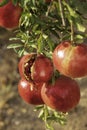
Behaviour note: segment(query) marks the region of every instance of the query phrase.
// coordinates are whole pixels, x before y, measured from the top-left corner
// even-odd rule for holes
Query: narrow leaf
[[[21,44],[16,44],[18,43],[14,44],[11,44],[6,47],[9,49],[14,48],[18,48],[24,46]]]

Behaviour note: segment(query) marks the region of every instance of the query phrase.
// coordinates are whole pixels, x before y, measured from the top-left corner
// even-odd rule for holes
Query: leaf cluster
[[[66,117],[68,113],[66,113],[58,112],[50,108],[45,105],[39,105],[38,107],[37,105],[34,111],[39,111],[39,113],[38,118],[42,119],[45,123],[45,126],[47,130],[54,130],[53,126],[54,122],[58,123],[62,125],[65,125],[66,123]]]
[[[71,40],[72,30],[71,25],[73,22],[73,31],[74,29],[73,40],[76,42],[83,42],[84,38],[87,36],[85,32],[86,30],[84,23],[87,22],[86,20],[87,20],[84,15],[87,5],[85,2],[82,2],[82,3],[78,0],[76,2],[71,0],[62,0],[60,3],[60,0],[56,1],[52,0],[50,3],[46,3],[45,0],[12,0],[13,4],[17,4],[18,1],[20,5],[23,9],[22,15],[21,16],[19,25],[19,29],[16,36],[15,40],[16,42],[15,43],[7,47],[9,48],[13,48],[19,55],[20,56],[24,55],[25,53],[32,52],[32,51],[38,53],[46,53],[44,54],[51,57],[52,52],[57,44],[64,40]],[[6,4],[6,1],[4,0],[5,2]],[[19,43],[17,42],[20,41]],[[84,6],[84,10],[83,8]],[[81,9],[81,13],[80,11]]]
[[[14,44],[11,45],[7,48],[14,48],[19,55],[24,55],[24,53],[32,52],[33,51],[37,53],[43,53],[51,57],[52,52],[58,43],[59,44],[61,41],[66,40],[71,40],[71,36],[72,32],[71,23],[73,23],[73,27],[74,33],[73,38],[75,42],[83,42],[86,37],[87,37],[85,24],[87,23],[87,20],[84,14],[86,13],[87,3],[86,5],[87,2],[82,2],[78,0],[77,1],[73,0],[62,0],[60,3],[60,0],[56,1],[53,0],[49,3],[45,3],[45,0],[12,0],[13,4],[17,4],[18,1],[20,5],[23,9],[23,11],[20,19],[19,28],[17,35],[15,39],[16,40]],[[6,0],[4,0],[5,3],[6,5]],[[19,43],[17,42],[20,41]]]

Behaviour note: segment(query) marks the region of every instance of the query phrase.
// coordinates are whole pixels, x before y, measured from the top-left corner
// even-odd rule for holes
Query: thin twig
[[[65,22],[63,9],[62,5],[62,1],[61,3],[62,0],[58,0],[59,4],[60,11],[62,22],[63,26],[67,25],[65,23]]]
[[[74,31],[73,22],[72,21],[70,22],[71,26],[71,41],[73,45],[74,42]]]

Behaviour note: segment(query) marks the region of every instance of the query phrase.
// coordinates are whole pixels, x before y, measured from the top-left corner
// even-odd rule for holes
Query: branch
[[[65,22],[63,9],[61,0],[58,0],[59,4],[60,12],[61,17],[63,26],[67,25],[65,23]]]

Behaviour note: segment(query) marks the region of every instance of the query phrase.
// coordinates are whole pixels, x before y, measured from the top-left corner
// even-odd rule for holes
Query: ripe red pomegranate
[[[44,104],[44,103],[41,97],[41,89],[43,85],[43,83],[35,84],[31,82],[32,83],[29,82],[25,79],[21,79],[19,82],[18,87],[18,91],[23,100],[30,104],[37,105]]]
[[[53,53],[53,62],[56,69],[61,73],[65,75],[73,78],[77,78],[82,77],[87,75],[87,45],[83,43],[79,44],[72,45],[71,42],[67,41],[63,41],[65,42],[60,43],[55,49]]]
[[[17,27],[18,27],[20,17],[22,12],[22,8],[20,7],[18,6],[20,5],[15,5],[17,6],[13,5],[13,4],[11,0],[7,3],[7,4],[1,7],[0,8],[0,26],[5,28],[8,29],[13,29]],[[1,3],[3,1],[1,0],[0,0]]]
[[[44,84],[41,90],[41,95],[43,100],[45,104],[51,108],[61,112],[67,112],[69,111],[77,105],[80,99],[80,89],[76,81],[68,77],[62,76],[61,76],[56,80],[54,85],[50,84],[47,85],[46,83],[46,85]]]
[[[19,68],[19,72],[21,76],[21,77],[25,78],[30,81],[34,80],[32,81],[37,82],[46,82],[50,80],[53,74],[53,65],[50,59],[43,55],[32,54],[28,54],[28,55],[23,56],[20,61],[18,66]]]

